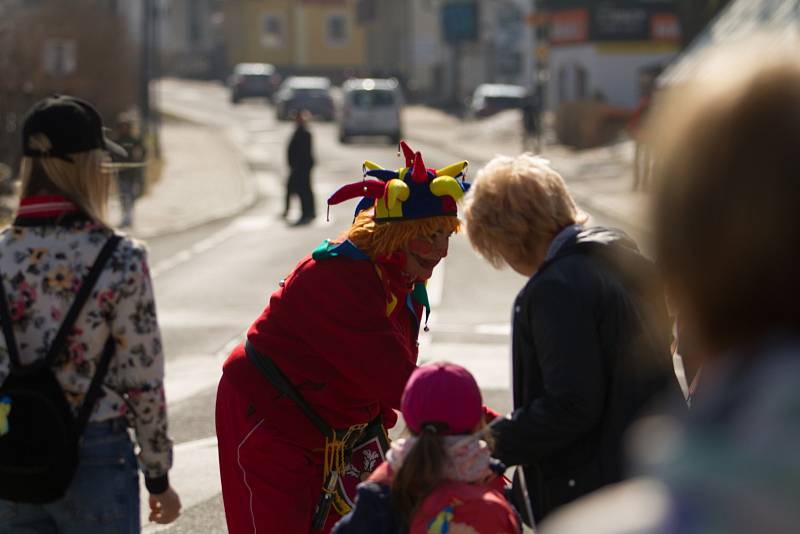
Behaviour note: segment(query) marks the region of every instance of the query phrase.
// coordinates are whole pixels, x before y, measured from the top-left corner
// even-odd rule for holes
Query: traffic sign
[[[478,5],[476,1],[472,0],[452,0],[444,4],[441,10],[441,14],[442,34],[446,42],[454,43],[452,42],[474,41],[478,39]]]

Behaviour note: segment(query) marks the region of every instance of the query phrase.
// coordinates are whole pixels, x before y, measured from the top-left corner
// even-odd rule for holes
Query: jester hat
[[[354,198],[363,197],[355,209],[356,216],[362,210],[374,207],[374,221],[379,222],[399,221],[441,216],[457,216],[457,203],[469,188],[470,184],[464,181],[464,172],[469,162],[462,161],[440,169],[427,168],[420,152],[414,152],[405,141],[400,141],[400,148],[405,158],[406,166],[395,171],[382,168],[371,161],[365,161],[362,168],[364,177],[361,181],[342,186],[327,201],[328,205],[334,205]]]

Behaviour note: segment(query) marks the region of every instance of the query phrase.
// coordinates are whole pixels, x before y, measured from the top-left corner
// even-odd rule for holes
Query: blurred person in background
[[[522,113],[523,137],[522,150],[525,151],[541,152],[541,101],[538,88],[527,93],[523,100]]]
[[[308,123],[310,119],[310,113],[306,110],[298,110],[294,116],[296,126],[287,148],[287,161],[290,168],[290,173],[287,181],[284,208],[282,215],[284,219],[288,217],[292,197],[297,196],[301,205],[301,217],[292,224],[298,226],[310,223],[316,216],[315,203],[311,181],[311,172],[314,165],[314,160],[312,144],[312,136],[308,128]]]
[[[134,221],[134,206],[137,199],[143,194],[145,185],[145,170],[146,150],[141,138],[135,131],[135,121],[129,114],[119,116],[116,143],[126,150],[126,155],[112,155],[113,161],[118,164],[117,169],[117,187],[122,213],[120,227],[125,228],[132,226]]]
[[[653,138],[659,140],[654,210],[656,250],[678,308],[705,350],[701,394],[695,398],[688,423],[673,420],[645,422],[639,436],[651,438],[637,440],[636,459],[645,478],[602,493],[563,511],[544,531],[549,534],[588,531],[596,533],[794,533],[800,524],[800,454],[800,314],[796,308],[800,285],[797,268],[800,263],[800,224],[796,214],[800,199],[800,71],[795,40],[785,49],[767,36],[713,51],[698,60],[696,77],[671,90],[655,108]]]
[[[676,376],[688,406],[690,407],[700,385],[702,373],[703,357],[704,351],[695,338],[692,326],[688,324],[677,308],[675,303],[668,290],[666,296],[667,307],[672,323],[672,338],[671,349]]]
[[[139,469],[143,472],[149,496],[150,520],[166,525],[178,517],[181,505],[179,497],[170,485],[168,474],[172,464],[173,446],[167,432],[167,412],[164,388],[164,358],[145,246],[129,237],[121,235],[63,345],[53,360],[53,372],[73,413],[77,418],[109,339],[113,339],[110,365],[80,441],[78,469],[63,497],[45,504],[0,500],[0,533],[36,532],[83,533],[136,533],[140,532]],[[38,102],[29,112],[22,127],[21,198],[14,222],[0,233],[0,282],[11,314],[0,339],[0,386],[9,378],[15,360],[26,366],[43,359],[97,256],[115,233],[105,219],[111,175],[107,167],[109,150],[124,157],[124,150],[104,138],[101,115],[88,102],[60,94]],[[11,410],[0,410],[0,441],[9,430],[9,418],[15,416],[13,399],[0,399]],[[134,446],[127,430],[131,426],[138,451],[138,467]]]
[[[623,435],[628,426],[657,395],[670,388],[680,403],[669,351],[669,326],[663,299],[652,263],[641,255],[634,241],[617,229],[584,226],[587,217],[578,210],[561,177],[543,158],[525,154],[515,157],[497,156],[480,171],[465,201],[465,218],[471,245],[495,267],[507,265],[529,280],[515,299],[513,314],[513,386],[514,410],[510,417],[494,425],[496,457],[507,465],[522,465],[536,522],[560,506],[623,477]],[[525,510],[524,503],[517,501],[517,509]],[[515,488],[520,488],[520,478],[515,476]]]
[[[411,534],[483,533],[492,534],[518,534],[521,530],[519,518],[505,497],[504,466],[492,458],[483,431],[486,427],[480,389],[473,376],[463,367],[445,361],[422,366],[413,372],[403,392],[401,410],[411,436],[394,441],[385,462],[372,473],[367,482],[359,486],[356,505],[351,513],[343,518],[333,530],[334,534],[395,534],[402,531]]]
[[[228,529],[233,534],[257,531],[287,533],[327,532],[352,507],[356,486],[382,462],[387,442],[386,430],[395,425],[403,389],[416,365],[420,324],[430,311],[425,284],[448,251],[450,235],[459,229],[456,203],[469,185],[462,180],[465,161],[438,170],[427,168],[421,154],[401,143],[407,166],[399,171],[386,170],[367,160],[364,179],[343,186],[328,199],[329,205],[359,198],[354,222],[339,238],[325,241],[297,264],[271,296],[268,305],[250,327],[246,341],[235,348],[225,362],[217,392],[216,418],[222,491]]]

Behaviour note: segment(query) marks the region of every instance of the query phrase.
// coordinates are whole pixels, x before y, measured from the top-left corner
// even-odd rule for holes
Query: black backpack
[[[45,358],[27,366],[21,365],[8,307],[6,294],[0,277],[0,317],[11,364],[10,373],[0,387],[0,499],[18,502],[39,504],[51,502],[63,497],[75,474],[78,465],[80,440],[95,402],[101,391],[101,384],[116,346],[111,335],[106,342],[96,371],[76,419],[52,368],[53,359],[64,349],[66,339],[109,257],[122,238],[114,233],[104,245],[85,279],[54,339]]]

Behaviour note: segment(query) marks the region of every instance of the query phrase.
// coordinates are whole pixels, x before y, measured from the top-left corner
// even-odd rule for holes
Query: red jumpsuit
[[[269,304],[248,331],[247,338],[259,352],[273,360],[312,408],[331,426],[338,429],[368,422],[381,413],[387,429],[395,424],[404,386],[415,366],[421,305],[413,300],[401,274],[402,253],[373,263],[347,240],[341,245],[329,245],[320,256],[303,258],[272,295]],[[230,533],[308,533],[323,481],[323,436],[292,401],[278,393],[246,356],[242,345],[235,348],[225,363],[217,395],[216,420],[223,499]],[[328,532],[340,517],[332,507],[324,532]]]

